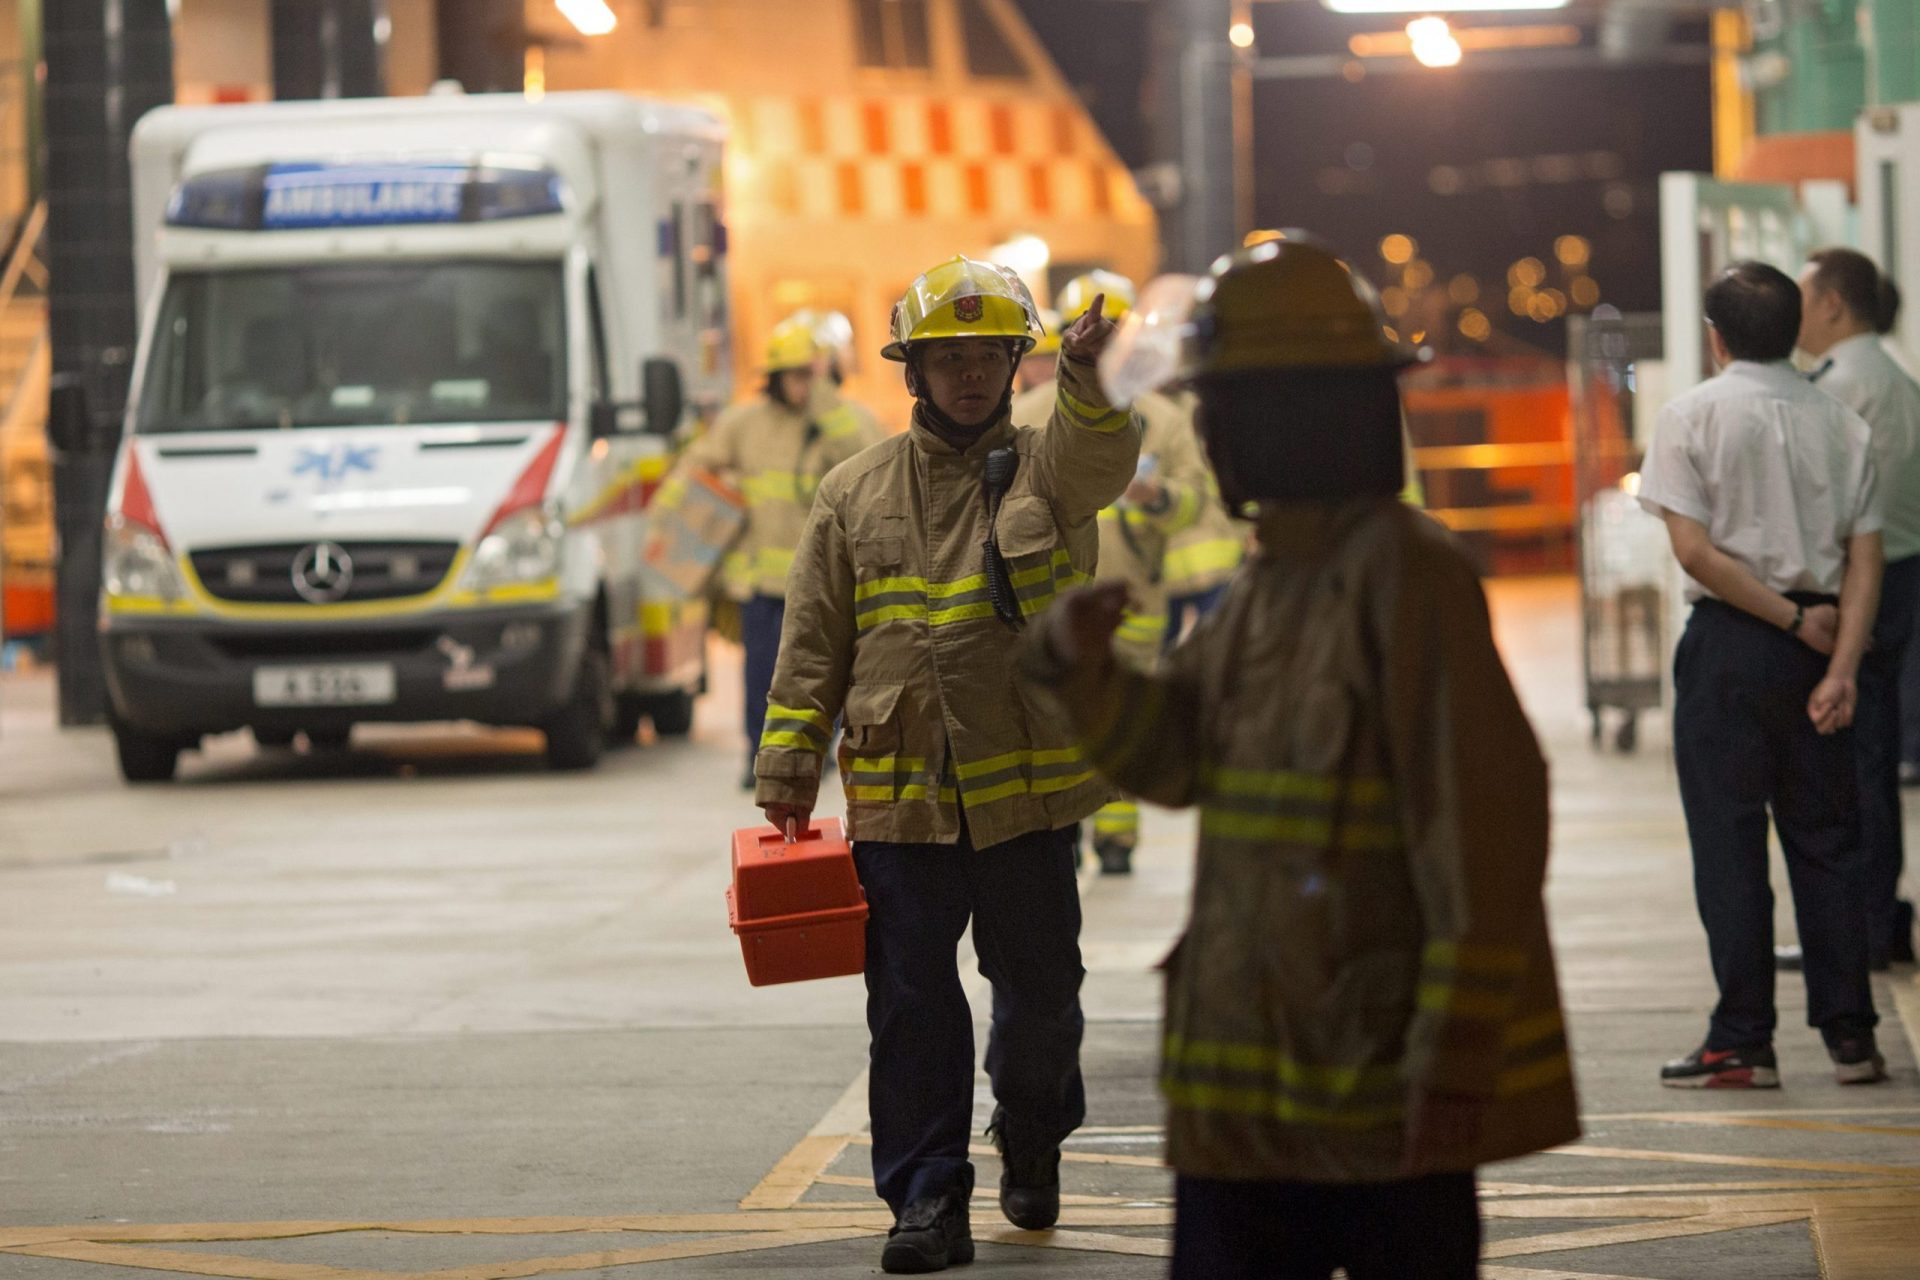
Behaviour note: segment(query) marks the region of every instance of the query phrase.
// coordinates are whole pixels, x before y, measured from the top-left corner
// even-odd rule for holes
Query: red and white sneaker
[[[1660,1073],[1661,1085],[1673,1088],[1768,1089],[1780,1086],[1777,1061],[1771,1044],[1733,1050],[1713,1051],[1703,1046],[1689,1055],[1664,1064]]]

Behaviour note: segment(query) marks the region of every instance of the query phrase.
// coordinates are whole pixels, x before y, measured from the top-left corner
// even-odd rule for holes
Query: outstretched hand
[[[1048,646],[1056,657],[1065,662],[1076,663],[1110,651],[1111,638],[1119,627],[1130,604],[1127,585],[1120,581],[1110,581],[1065,593],[1048,612]]]
[[[1104,293],[1096,295],[1088,310],[1062,333],[1061,346],[1062,352],[1067,358],[1087,363],[1095,363],[1118,333],[1118,325],[1104,314],[1105,297]]]

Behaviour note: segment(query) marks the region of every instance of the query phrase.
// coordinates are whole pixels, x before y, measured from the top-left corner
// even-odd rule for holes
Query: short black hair
[[[1808,255],[1808,262],[1814,269],[1811,279],[1813,290],[1835,293],[1857,323],[1871,325],[1878,331],[1883,307],[1881,273],[1872,261],[1863,254],[1849,248],[1825,248]]]
[[[1873,320],[1876,331],[1882,335],[1890,335],[1897,325],[1902,303],[1901,291],[1895,281],[1882,273]]]
[[[1199,421],[1211,459],[1221,473],[1222,488],[1232,499],[1295,502],[1328,502],[1357,497],[1397,495],[1405,485],[1401,403],[1396,368],[1382,366],[1351,369],[1321,367],[1214,375],[1198,378]]]
[[[1797,342],[1803,312],[1798,284],[1778,268],[1756,261],[1741,261],[1730,266],[1705,290],[1704,313],[1721,337],[1734,359],[1770,363],[1789,358]]]

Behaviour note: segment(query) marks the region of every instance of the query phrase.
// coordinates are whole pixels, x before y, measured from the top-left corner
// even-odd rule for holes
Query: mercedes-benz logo
[[[337,602],[346,596],[352,583],[353,567],[351,558],[344,548],[333,542],[321,542],[303,549],[295,558],[291,572],[292,583],[297,593],[310,603],[321,604]]]

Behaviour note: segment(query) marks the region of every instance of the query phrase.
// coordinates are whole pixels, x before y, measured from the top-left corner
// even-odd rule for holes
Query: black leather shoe
[[[1026,1230],[1047,1230],[1056,1224],[1060,1216],[1059,1145],[1029,1142],[1010,1134],[1005,1108],[996,1106],[986,1133],[1001,1157],[1000,1206],[1011,1224]]]
[[[1131,860],[1133,851],[1131,846],[1113,841],[1095,841],[1095,850],[1102,875],[1130,875],[1132,871]]]
[[[956,1189],[938,1196],[925,1197],[908,1205],[892,1228],[882,1254],[882,1270],[889,1274],[920,1274],[944,1271],[950,1266],[970,1264],[976,1252],[970,1232],[967,1192]]]

